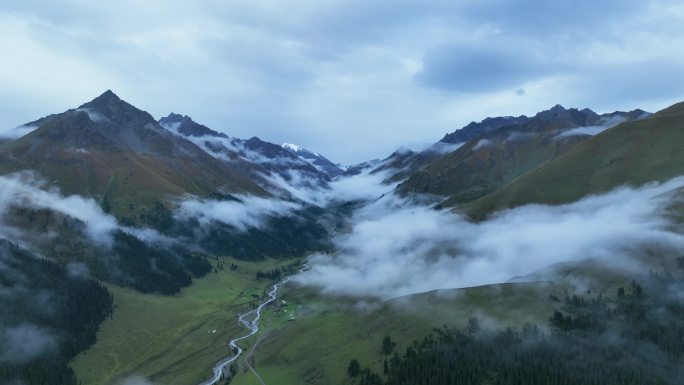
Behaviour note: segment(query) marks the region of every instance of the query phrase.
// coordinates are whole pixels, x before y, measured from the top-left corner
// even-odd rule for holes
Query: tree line
[[[89,277],[86,271],[72,268],[38,257],[3,238],[0,242],[0,293],[0,305],[2,312],[0,323],[0,384],[18,383],[26,385],[76,385],[77,381],[69,363],[77,354],[95,343],[97,331],[101,322],[113,313],[113,296],[103,285]]]
[[[498,331],[481,330],[477,318],[471,319],[467,327],[461,329],[439,328],[421,341],[414,341],[400,354],[395,352],[390,356],[391,340],[386,337],[380,350],[385,355],[382,375],[364,367],[355,359],[348,364],[347,376],[354,378],[359,385],[512,385],[516,384],[593,385],[625,385],[632,384],[659,385],[684,384],[684,281],[672,275],[657,275],[651,274],[625,288],[619,288],[614,298],[567,296],[560,307],[549,316],[548,332],[536,325],[526,325],[519,330],[510,328]]]

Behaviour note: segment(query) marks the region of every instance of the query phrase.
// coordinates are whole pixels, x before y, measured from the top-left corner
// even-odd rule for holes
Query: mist
[[[37,128],[38,126],[26,125],[19,126],[7,129],[0,129],[0,139],[16,139],[21,137],[29,133]]]
[[[4,223],[4,217],[12,207],[25,207],[37,209],[48,209],[77,219],[85,223],[87,233],[93,240],[100,241],[108,239],[111,232],[117,228],[117,220],[112,216],[104,213],[98,204],[92,198],[85,198],[77,195],[65,196],[56,188],[47,189],[43,181],[32,172],[20,172],[0,177],[0,236],[9,237],[16,234],[9,224]]]
[[[2,327],[0,324],[0,363],[20,364],[28,362],[42,355],[52,352],[56,349],[57,345],[55,337],[45,330],[29,323],[8,327]]]
[[[486,221],[474,223],[457,214],[416,205],[389,194],[360,210],[351,219],[352,231],[336,239],[337,253],[330,255],[318,254],[310,257],[311,269],[295,277],[295,282],[320,288],[325,293],[358,296],[369,296],[383,299],[440,289],[458,288],[505,282],[514,277],[520,278],[555,264],[593,258],[618,269],[632,270],[639,268],[639,262],[634,257],[645,247],[684,247],[684,236],[674,231],[662,208],[669,198],[665,193],[684,186],[684,178],[677,178],[662,184],[650,184],[640,188],[619,188],[603,195],[591,196],[570,204],[556,206],[530,205],[497,213]]]
[[[300,204],[283,200],[269,199],[252,196],[238,196],[236,200],[225,201],[192,199],[183,201],[175,214],[177,219],[186,220],[193,218],[198,219],[201,224],[205,225],[215,221],[230,225],[241,231],[251,228],[261,228],[269,217],[278,216],[286,216],[301,208]]]
[[[590,126],[577,127],[563,132],[556,136],[559,138],[576,135],[585,135],[594,136],[606,130],[624,122],[627,120],[624,116],[617,115],[616,116],[610,117],[601,122],[598,125]]]

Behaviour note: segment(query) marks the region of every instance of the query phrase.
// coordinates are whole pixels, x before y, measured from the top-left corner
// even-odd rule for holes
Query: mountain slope
[[[192,120],[192,118],[186,115],[177,114],[172,112],[166,117],[161,118],[159,121],[160,125],[173,131],[177,131],[180,134],[187,137],[193,137],[212,136],[214,137],[229,138],[225,133],[218,132],[207,127]]]
[[[440,141],[421,151],[416,151],[406,148],[401,148],[395,151],[389,156],[378,163],[371,171],[372,174],[385,173],[386,177],[384,181],[387,184],[401,182],[424,169],[433,162],[449,153],[457,150],[464,143],[451,143]]]
[[[645,119],[621,124],[577,145],[565,154],[514,180],[499,190],[461,207],[462,210],[475,218],[482,218],[493,211],[531,203],[560,204],[574,201],[586,195],[604,192],[621,185],[640,185],[650,181],[663,181],[676,176],[684,174],[684,114],[684,103],[678,103]],[[453,199],[446,204],[456,204]]]
[[[265,191],[240,173],[211,156],[194,144],[163,129],[152,116],[119,99],[112,91],[107,92],[78,108],[44,118],[29,124],[37,126],[36,130],[16,140],[0,145],[0,174],[27,169],[38,171],[44,178],[60,187],[66,195],[77,194],[93,197],[110,207],[115,215],[128,215],[138,206],[187,194],[206,196],[218,190],[226,192],[267,195]]]
[[[172,113],[168,116],[160,119],[159,124],[168,130],[186,138],[217,158],[226,162],[232,167],[240,171],[261,186],[271,192],[283,192],[278,190],[282,188],[279,181],[275,181],[270,177],[275,175],[289,184],[300,186],[318,187],[326,185],[330,180],[327,174],[313,166],[309,161],[305,160],[283,147],[254,137],[246,140],[237,138],[233,138],[195,122],[190,117]]]
[[[486,118],[480,122],[472,122],[460,129],[446,135],[439,141],[453,144],[466,142],[479,137],[487,133],[502,127],[512,125],[519,125],[528,122],[530,118],[524,115],[517,117],[506,116],[504,117],[490,117]]]
[[[566,109],[558,105],[531,118],[524,117],[514,118],[489,118],[478,124],[472,123],[454,134],[464,130],[470,139],[457,150],[449,153],[434,161],[421,171],[415,173],[398,188],[399,193],[405,195],[418,193],[450,196],[450,204],[467,202],[494,191],[516,177],[535,168],[546,161],[562,154],[578,143],[590,138],[589,133],[599,131],[620,122],[638,119],[645,115],[641,109],[626,113],[621,112],[599,115],[590,110]],[[489,123],[514,121],[510,124],[497,126]]]
[[[345,172],[335,164],[321,154],[308,150],[295,144],[287,143],[283,143],[281,146],[289,152],[306,161],[325,174],[331,179]]]

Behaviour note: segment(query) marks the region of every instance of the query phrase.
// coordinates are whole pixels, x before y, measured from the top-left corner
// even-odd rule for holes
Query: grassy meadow
[[[271,284],[267,279],[256,280],[255,274],[258,269],[266,270],[293,262],[272,260],[261,262],[249,262],[227,259],[223,259],[226,268],[197,280],[175,297],[141,293],[130,289],[107,285],[114,296],[115,310],[112,318],[104,322],[101,326],[96,344],[76,357],[72,366],[83,385],[96,385],[117,384],[129,376],[142,376],[158,384],[172,385],[197,383],[210,375],[213,364],[230,353],[226,343],[230,338],[244,333],[245,329],[237,325],[236,315],[248,310]],[[238,269],[232,272],[228,267],[232,263],[237,263]]]

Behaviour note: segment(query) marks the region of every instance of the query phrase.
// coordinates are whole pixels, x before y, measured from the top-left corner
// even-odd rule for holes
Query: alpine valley
[[[639,110],[603,113],[557,105],[530,116],[482,117],[420,150],[398,149],[384,158],[345,167],[319,153],[291,143],[275,144],[264,138],[231,137],[229,127],[208,127],[179,112],[158,119],[109,91],[80,106],[26,123],[0,144],[0,383],[9,385],[270,384],[284,385],[509,384],[684,384],[684,102],[653,113]]]

